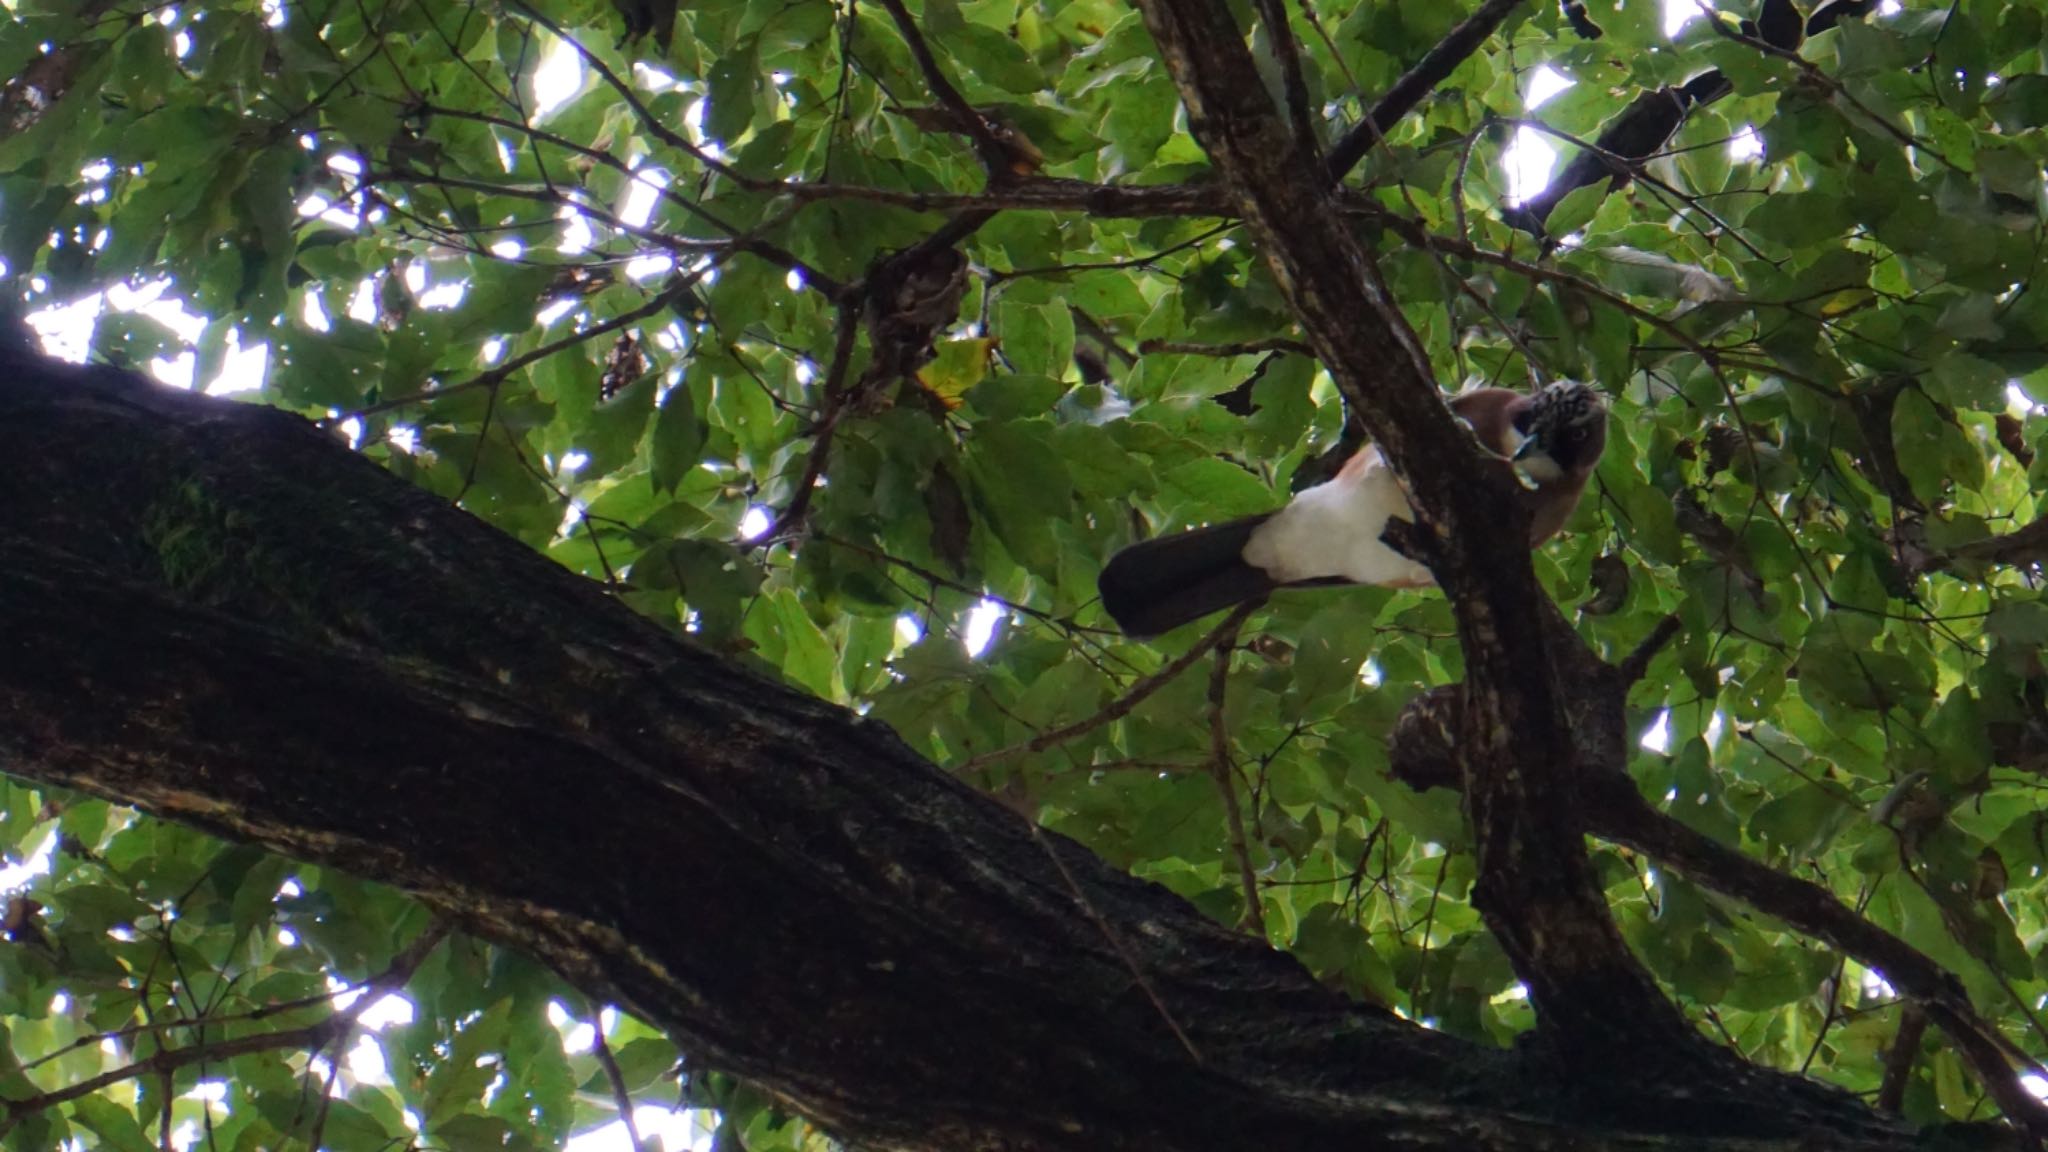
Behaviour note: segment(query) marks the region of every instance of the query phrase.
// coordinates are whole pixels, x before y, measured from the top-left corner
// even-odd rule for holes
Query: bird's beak
[[[1541,451],[1540,441],[1534,437],[1529,437],[1523,439],[1510,459],[1518,463],[1537,451]]]

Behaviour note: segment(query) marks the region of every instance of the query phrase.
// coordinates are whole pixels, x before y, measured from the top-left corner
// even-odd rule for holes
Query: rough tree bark
[[[1401,474],[1430,533],[1413,537],[1454,605],[1468,671],[1461,737],[1465,803],[1477,846],[1476,903],[1528,987],[1544,1038],[1565,1061],[1591,1066],[1640,1066],[1642,1060],[1722,1066],[1625,947],[1590,867],[1569,780],[1575,752],[1561,694],[1555,687],[1542,597],[1526,547],[1527,530],[1504,474],[1480,467],[1477,446],[1446,407],[1425,354],[1350,231],[1315,158],[1289,137],[1227,7],[1198,0],[1149,0],[1141,9],[1189,111],[1191,130],[1224,174],[1277,282],[1357,416]]]
[[[233,838],[401,886],[463,928],[535,955],[587,990],[663,1024],[695,1059],[744,1074],[845,1136],[871,1146],[1195,1150],[1330,1145],[1473,1149],[1902,1148],[1914,1138],[1855,1102],[1806,1082],[1741,1066],[1704,1048],[1622,946],[1588,873],[1569,783],[1570,723],[1550,684],[1549,638],[1511,502],[1473,490],[1448,471],[1409,469],[1441,581],[1457,595],[1470,672],[1457,754],[1481,849],[1480,902],[1539,1007],[1544,1039],[1512,1053],[1481,1049],[1344,1000],[1262,941],[1236,934],[947,777],[886,731],[674,638],[529,550],[376,468],[295,417],[166,390],[108,369],[69,369],[0,349],[0,547],[0,770],[114,799]],[[1229,189],[1230,206],[1255,230],[1309,335],[1377,439],[1397,464],[1471,451],[1335,209],[1312,156],[1287,138],[1221,5],[1156,2],[1145,12]],[[1639,1078],[1586,1077],[1626,1060]]]
[[[1423,527],[1402,533],[1404,543],[1427,563],[1455,609],[1467,673],[1448,715],[1457,730],[1449,754],[1476,846],[1474,903],[1530,992],[1538,1024],[1527,1040],[1585,1078],[1581,1091],[1596,1094],[1643,1075],[1666,1083],[1691,1082],[1696,1096],[1740,1095],[1757,1077],[1692,1030],[1623,943],[1583,849],[1587,810],[1613,816],[1619,804],[1595,805],[1595,780],[1621,781],[1611,790],[1635,799],[1616,754],[1603,754],[1581,698],[1577,714],[1561,685],[1613,682],[1601,696],[1617,718],[1629,676],[1618,680],[1564,623],[1537,585],[1506,479],[1483,468],[1473,439],[1452,420],[1418,342],[1341,213],[1317,156],[1288,134],[1227,6],[1196,0],[1142,0],[1141,10],[1188,110],[1191,131],[1222,173],[1239,215],[1258,240],[1266,264],[1356,417],[1402,476]],[[2024,1089],[1997,1043],[1949,988],[1930,980],[1925,991],[2009,1118],[2039,1139],[2048,1132],[2048,1112]],[[1690,862],[1725,859],[1687,847]]]
[[[1756,1078],[1741,1106],[1685,1083],[1582,1094],[1545,1057],[1480,1049],[1343,1000],[1263,942],[1237,935],[948,778],[881,727],[745,672],[637,617],[570,573],[358,457],[294,416],[170,391],[108,369],[71,369],[16,355],[0,361],[0,547],[0,768],[401,886],[468,930],[542,958],[579,985],[668,1027],[694,1058],[747,1075],[846,1136],[880,1147],[1229,1149],[1341,1142],[1453,1148],[1906,1148],[1912,1140],[1869,1111],[1785,1077]]]

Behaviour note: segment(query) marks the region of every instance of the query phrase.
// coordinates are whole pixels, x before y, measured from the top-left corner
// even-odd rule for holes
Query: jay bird
[[[1104,608],[1128,636],[1152,636],[1279,587],[1348,584],[1409,588],[1432,585],[1429,569],[1399,553],[1381,539],[1389,518],[1414,519],[1403,486],[1376,447],[1367,446],[1349,459],[1334,479],[1302,491],[1278,511],[1155,538],[1125,548],[1113,557],[1098,578]],[[1519,473],[1523,501],[1531,516],[1531,548],[1542,545],[1568,521],[1606,446],[1606,409],[1592,387],[1562,380],[1529,395],[1502,388],[1479,388],[1449,398],[1451,410],[1471,427],[1483,446]]]

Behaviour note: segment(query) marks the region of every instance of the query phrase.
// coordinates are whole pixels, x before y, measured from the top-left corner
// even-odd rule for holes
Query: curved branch
[[[66,498],[0,502],[0,766],[10,773],[88,792],[286,854],[399,885],[456,924],[553,967],[595,1000],[620,1003],[664,1028],[703,1065],[746,1075],[850,1141],[929,1152],[972,1146],[1127,1152],[1240,1152],[1244,1148],[1394,1146],[1446,1152],[1793,1152],[1822,1130],[1833,1148],[1890,1152],[1913,1145],[1901,1128],[1856,1104],[1772,1080],[1730,1085],[1627,1079],[1625,1099],[1592,1099],[1541,1051],[1502,1052],[1465,1043],[1345,1001],[1284,954],[1215,923],[1159,886],[1134,879],[945,775],[890,732],[672,636],[577,575],[370,463],[295,416],[153,385],[111,369],[56,366],[0,344],[0,488]],[[166,567],[152,545],[168,524],[222,563]]]
[[[1469,433],[1452,419],[1423,350],[1350,233],[1327,182],[1314,178],[1315,163],[1284,128],[1227,9],[1197,0],[1149,0],[1141,10],[1188,108],[1192,132],[1221,171],[1278,284],[1346,400],[1403,480],[1429,534],[1435,575],[1455,605],[1468,672],[1469,705],[1463,711],[1464,798],[1478,848],[1475,902],[1531,993],[1540,1026],[1562,1056],[1584,1063],[1629,1059],[1630,1052],[1685,1053],[1719,1063],[1625,947],[1591,869],[1567,781],[1574,754],[1567,717],[1551,673],[1554,636],[1546,626],[1549,603],[1536,581],[1508,475],[1481,462]]]
[[[29,1098],[1,1099],[0,1138],[10,1133],[25,1117],[96,1093],[114,1085],[152,1075],[165,1076],[187,1067],[225,1061],[240,1055],[277,1050],[317,1050],[347,1033],[364,1013],[386,995],[401,990],[417,969],[448,935],[447,925],[438,922],[431,924],[391,962],[387,969],[366,983],[352,1004],[309,1025],[211,1041],[200,1041],[177,1048],[161,1048],[150,1056]]]
[[[960,128],[970,136],[991,183],[1001,183],[1010,173],[1008,151],[997,137],[986,118],[973,108],[945,74],[934,55],[926,38],[901,0],[880,0],[908,45],[933,96],[950,112]]]
[[[1707,888],[1732,897],[1857,959],[1918,1004],[1957,1046],[2006,1116],[2038,1135],[2048,1135],[2048,1108],[2028,1091],[2005,1056],[2006,1045],[1994,1026],[1976,1013],[1958,979],[1924,953],[1862,917],[1819,886],[1781,872],[1692,829],[1648,805],[1626,775],[1600,772],[1581,784],[1591,834],[1641,853]]]
[[[1208,687],[1209,732],[1211,749],[1211,772],[1217,784],[1225,811],[1231,851],[1237,862],[1241,891],[1245,904],[1239,926],[1248,933],[1264,936],[1264,918],[1235,781],[1235,766],[1231,757],[1226,717],[1227,691],[1230,665],[1242,619],[1234,616],[1228,623],[1228,632],[1217,642],[1215,659]]]
[[[1232,639],[1243,622],[1264,603],[1262,598],[1243,603],[1182,654],[1157,671],[1143,678],[1104,708],[1079,721],[1041,733],[1028,741],[972,757],[958,765],[954,771],[964,773],[1051,748],[1090,732],[1127,715],[1146,699],[1178,677],[1210,651]]]
[[[1525,0],[1488,0],[1452,30],[1418,62],[1394,82],[1393,86],[1376,102],[1364,120],[1348,132],[1330,152],[1326,164],[1327,177],[1334,183],[1341,180],[1371,149],[1391,129],[1488,40]]]
[[[1316,123],[1309,108],[1309,97],[1300,49],[1288,21],[1285,0],[1255,0],[1260,19],[1266,30],[1273,55],[1281,68],[1287,113],[1292,130],[1303,148],[1312,155],[1320,155],[1320,141],[1316,132]]]

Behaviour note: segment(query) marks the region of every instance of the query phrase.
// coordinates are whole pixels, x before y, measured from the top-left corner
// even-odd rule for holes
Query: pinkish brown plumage
[[[1155,538],[1122,550],[1104,568],[1098,584],[1107,611],[1129,635],[1154,635],[1277,587],[1328,584],[1368,584],[1389,587],[1422,587],[1434,583],[1427,569],[1390,548],[1381,538],[1389,518],[1413,519],[1402,483],[1374,446],[1367,446],[1351,458],[1331,481],[1302,491],[1276,512]],[[1605,447],[1605,408],[1588,386],[1565,380],[1528,395],[1506,389],[1480,388],[1450,398],[1451,410],[1472,427],[1481,444],[1515,468],[1523,480],[1521,497],[1531,516],[1531,547],[1541,546],[1568,521]]]

